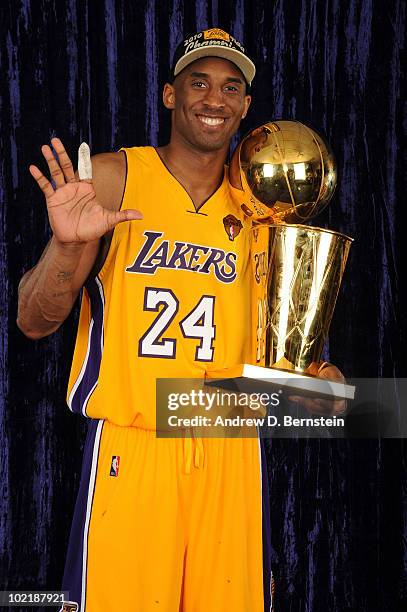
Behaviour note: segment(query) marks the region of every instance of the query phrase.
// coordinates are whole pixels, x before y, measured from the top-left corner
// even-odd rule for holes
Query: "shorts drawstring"
[[[203,442],[201,438],[194,437],[194,432],[192,428],[188,431],[189,435],[184,435],[184,466],[186,474],[191,474],[192,460],[195,468],[199,468],[203,467],[204,455],[204,451]]]

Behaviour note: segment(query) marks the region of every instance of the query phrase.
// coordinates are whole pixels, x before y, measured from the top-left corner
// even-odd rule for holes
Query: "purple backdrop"
[[[296,118],[312,125],[327,136],[337,156],[340,183],[332,205],[317,222],[355,237],[325,356],[351,376],[406,376],[406,258],[402,256],[405,222],[403,160],[400,149],[406,118],[403,96],[406,75],[401,70],[406,5],[400,0],[345,0],[251,1],[111,0],[5,0],[0,7],[1,133],[0,189],[2,206],[0,287],[1,363],[0,378],[1,588],[59,588],[80,466],[85,427],[82,419],[68,413],[64,398],[75,333],[76,311],[54,337],[33,343],[23,337],[15,325],[18,280],[37,260],[50,234],[42,197],[27,170],[28,163],[41,163],[40,146],[56,133],[73,155],[82,139],[89,142],[94,153],[136,144],[163,143],[169,136],[168,116],[161,103],[161,88],[167,77],[171,54],[182,35],[215,24],[242,38],[258,66],[253,107],[240,132],[271,118]],[[273,567],[277,584],[277,611],[296,612],[394,612],[407,602],[407,501],[405,444],[402,440],[305,441],[274,440],[268,447],[272,522]]]

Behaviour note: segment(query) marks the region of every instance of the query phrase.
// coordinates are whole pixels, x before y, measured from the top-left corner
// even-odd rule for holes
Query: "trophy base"
[[[248,364],[243,364],[242,378],[249,379],[253,382],[257,380],[259,385],[266,383],[272,384],[305,396],[309,396],[318,397],[326,399],[341,399],[350,400],[354,399],[355,393],[355,386],[340,382],[282,369],[273,367],[256,366]]]

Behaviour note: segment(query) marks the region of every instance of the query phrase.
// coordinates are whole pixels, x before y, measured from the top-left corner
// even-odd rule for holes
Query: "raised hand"
[[[92,180],[80,180],[76,178],[71,161],[60,139],[54,137],[51,142],[58,156],[57,161],[48,145],[44,145],[41,150],[48,165],[51,177],[55,184],[55,190],[48,180],[34,164],[29,167],[30,172],[45,195],[50,225],[57,240],[63,244],[83,244],[98,239],[122,221],[142,219],[142,214],[135,210],[114,211],[101,206],[97,200]]]

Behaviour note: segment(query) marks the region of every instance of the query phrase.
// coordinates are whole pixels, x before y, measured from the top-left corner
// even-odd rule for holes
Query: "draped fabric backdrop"
[[[174,0],[5,0],[0,6],[1,130],[0,192],[2,208],[0,249],[1,399],[0,453],[1,457],[1,589],[58,589],[79,477],[85,426],[84,420],[69,413],[64,399],[77,322],[77,309],[57,334],[34,343],[25,338],[16,327],[17,286],[21,275],[37,261],[50,235],[43,198],[27,170],[29,163],[42,164],[40,146],[58,134],[76,163],[76,150],[84,139],[95,153],[130,145],[163,144],[169,136],[169,117],[160,100],[174,48],[184,35],[212,25],[222,27],[244,42],[257,65],[253,106],[239,134],[270,118],[297,118],[326,135],[338,158],[339,186],[330,208],[317,219],[319,224],[355,237],[325,356],[350,376],[406,376],[406,258],[402,256],[406,240],[405,191],[401,145],[406,116],[403,100],[405,77],[401,71],[406,5],[400,0],[264,0],[260,1]],[[407,500],[405,444],[399,440],[274,440],[268,444],[271,496],[273,567],[277,581],[277,612],[395,612],[407,604]]]

